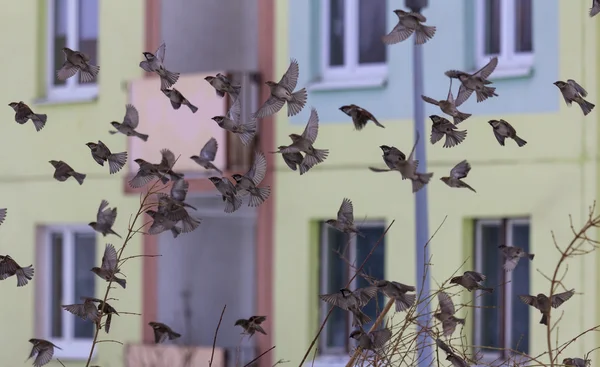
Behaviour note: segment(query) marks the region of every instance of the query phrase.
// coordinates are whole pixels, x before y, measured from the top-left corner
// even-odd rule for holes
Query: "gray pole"
[[[417,294],[422,296],[416,302],[428,297],[430,293],[430,274],[426,270],[425,264],[429,259],[429,252],[425,245],[429,238],[427,184],[416,193],[415,204],[416,256],[416,278]],[[427,135],[425,131],[424,117],[424,102],[421,97],[423,93],[423,62],[422,45],[413,44],[413,108],[414,128],[419,132],[420,138],[415,151],[419,163],[418,172],[427,173],[426,147]],[[421,330],[417,339],[419,367],[432,367],[433,361],[431,342],[425,330]],[[419,325],[428,326],[430,322],[430,308],[428,302],[424,302],[417,308]],[[405,0],[406,5],[411,11],[420,13],[423,8],[427,6],[427,0]]]

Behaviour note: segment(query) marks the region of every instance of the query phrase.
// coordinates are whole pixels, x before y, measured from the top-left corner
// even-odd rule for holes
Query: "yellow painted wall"
[[[0,62],[3,86],[0,90],[2,125],[0,140],[3,158],[0,162],[0,207],[8,207],[8,217],[0,229],[1,253],[13,255],[23,266],[35,261],[35,229],[37,225],[52,224],[87,223],[94,220],[99,203],[104,198],[119,209],[115,230],[125,236],[130,214],[137,210],[139,199],[136,195],[126,197],[122,190],[123,169],[120,174],[109,176],[107,167],[101,167],[94,162],[85,143],[101,139],[115,152],[126,150],[126,137],[122,135],[108,135],[109,122],[123,118],[127,95],[122,83],[142,75],[138,64],[142,57],[144,37],[144,0],[133,0],[125,2],[99,1],[99,66],[99,97],[96,101],[73,104],[35,105],[33,101],[42,96],[45,78],[46,16],[45,1],[30,1],[15,3],[5,8],[0,15],[1,42],[5,55]],[[34,291],[40,275],[36,271],[36,276],[29,285],[17,289],[13,279],[0,283],[3,300],[0,304],[0,324],[6,332],[0,333],[0,343],[3,347],[2,366],[22,365],[32,348],[27,339],[36,337],[34,321],[37,312],[34,306]],[[141,260],[128,261],[123,271],[127,276],[127,293],[119,289],[112,294],[120,300],[112,302],[118,310],[141,313]],[[124,315],[114,318],[108,339],[116,339],[122,342],[139,342],[141,335],[141,320],[139,316]],[[7,103],[20,100],[28,102],[34,111],[48,114],[47,126],[37,134],[30,122],[22,126],[14,122],[14,113]],[[82,186],[71,180],[61,183],[53,179],[53,167],[47,162],[51,159],[63,159],[75,169],[88,175]],[[122,366],[123,347],[114,343],[100,343],[95,364],[105,366]],[[101,259],[105,242],[110,241],[120,246],[115,237],[103,239],[100,235],[97,239],[97,259]],[[125,251],[125,256],[139,254],[141,241],[138,236]],[[98,297],[104,295],[106,282],[97,280]],[[81,366],[83,361],[64,361],[67,366]]]
[[[531,219],[531,249],[536,255],[531,268],[531,293],[549,293],[549,283],[536,269],[551,275],[559,256],[552,243],[551,230],[555,233],[558,243],[565,246],[571,238],[568,215],[572,214],[575,227],[580,226],[586,218],[588,207],[598,195],[597,170],[598,110],[584,118],[578,106],[566,107],[557,89],[555,98],[560,99],[560,112],[553,114],[493,116],[484,115],[474,116],[459,126],[468,129],[468,138],[458,147],[447,149],[428,143],[429,135],[420,138],[427,140],[428,171],[434,172],[433,181],[428,185],[431,234],[447,214],[446,222],[430,246],[432,261],[432,286],[448,278],[473,251],[464,242],[467,219],[475,218],[528,215]],[[311,234],[311,222],[334,217],[344,196],[353,199],[356,220],[383,218],[389,223],[396,220],[386,239],[386,274],[388,278],[409,284],[415,284],[415,259],[414,198],[408,181],[402,181],[396,173],[376,174],[366,168],[370,165],[383,167],[379,144],[394,145],[408,153],[413,143],[412,121],[380,121],[387,127],[383,130],[369,124],[362,132],[355,132],[350,122],[340,113],[340,120],[322,122],[315,147],[331,149],[326,162],[302,176],[289,170],[281,159],[277,159],[275,284],[275,360],[283,358],[294,364],[299,362],[318,328],[318,280],[315,275],[316,269],[318,237]],[[590,20],[587,14],[589,4],[560,1],[560,80],[571,78],[584,81],[591,101],[598,102],[597,73],[597,19]],[[600,322],[596,284],[599,275],[596,269],[600,255],[595,254],[569,261],[569,273],[564,282],[578,293],[559,310],[566,312],[560,327],[562,342]],[[288,1],[278,1],[276,5],[276,75],[283,75],[289,64],[287,37]],[[528,144],[520,149],[510,140],[505,147],[499,146],[487,121],[499,117],[509,120]],[[438,180],[463,158],[473,165],[467,181],[478,193],[449,188]],[[536,355],[545,350],[545,328],[539,324],[539,313],[531,309],[530,326],[531,354]],[[290,125],[284,111],[277,115],[277,145],[287,144],[287,134],[303,131],[303,124]],[[591,334],[569,347],[561,357],[581,356],[599,344],[600,340]],[[307,107],[300,113],[307,121],[310,110],[310,92]],[[552,80],[548,80],[548,88],[555,88]]]

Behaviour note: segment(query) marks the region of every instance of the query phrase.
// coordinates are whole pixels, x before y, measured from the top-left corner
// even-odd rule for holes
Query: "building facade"
[[[457,127],[468,132],[466,140],[451,150],[429,143],[430,119],[425,120],[427,135],[419,137],[426,145],[427,171],[435,173],[428,186],[430,234],[447,218],[429,247],[432,290],[456,274],[475,269],[487,275],[486,285],[497,288],[492,295],[478,296],[452,288],[448,291],[460,308],[456,316],[468,319],[465,326],[453,335],[465,334],[470,345],[492,347],[480,348],[486,361],[508,357],[492,349],[510,348],[536,355],[546,350],[545,327],[539,324],[540,313],[520,302],[518,295],[550,292],[549,280],[560,257],[552,242],[552,230],[559,245],[566,246],[573,237],[568,225],[571,214],[576,229],[586,221],[589,206],[597,196],[597,112],[584,117],[577,105],[568,108],[553,81],[575,79],[585,87],[593,104],[597,97],[597,27],[585,4],[568,4],[558,1],[430,1],[424,12],[428,24],[437,26],[435,37],[422,46],[424,63],[424,94],[438,100],[447,97],[449,81],[443,72],[452,69],[474,72],[496,55],[500,61],[491,78],[499,96],[477,104],[474,96],[458,109],[474,115]],[[283,74],[294,57],[300,64],[299,88],[308,87],[308,106],[292,119],[278,113],[275,145],[286,144],[289,133],[302,133],[312,105],[318,111],[320,125],[315,147],[331,150],[328,159],[302,176],[290,170],[279,157],[276,161],[277,180],[275,250],[275,331],[276,357],[299,363],[329,309],[318,298],[318,294],[338,292],[354,274],[353,269],[369,258],[362,269],[371,275],[414,285],[421,282],[415,276],[417,262],[415,246],[415,204],[409,181],[404,181],[395,173],[372,173],[367,166],[383,167],[380,145],[394,145],[408,155],[414,143],[412,69],[413,39],[385,48],[380,38],[398,23],[393,10],[404,5],[382,0],[329,0],[320,1],[284,0],[276,3],[276,78]],[[597,252],[570,260],[564,284],[578,293],[554,315],[564,314],[559,328],[564,342],[598,323]],[[334,310],[318,341],[315,365],[346,365],[350,349],[351,320],[346,313]],[[365,237],[348,238],[324,224],[325,219],[334,218],[344,197],[352,199],[355,219]],[[522,261],[513,273],[503,272],[499,244],[519,246],[536,255],[532,262]],[[451,189],[439,180],[464,158],[473,166],[466,181],[478,191]],[[337,108],[354,103],[372,112],[386,129],[368,123],[364,130],[355,132],[350,119]],[[512,140],[500,147],[487,120],[506,119],[529,144],[519,148]],[[559,360],[569,355],[581,356],[599,343],[592,334],[569,346]],[[368,304],[365,312],[375,320],[376,308],[382,309],[384,298]],[[442,114],[437,106],[425,105],[425,116]],[[371,249],[391,224],[390,230],[370,256]],[[359,276],[350,287],[364,286]],[[293,329],[281,320],[295,320]],[[453,90],[455,98],[459,83],[454,79]]]

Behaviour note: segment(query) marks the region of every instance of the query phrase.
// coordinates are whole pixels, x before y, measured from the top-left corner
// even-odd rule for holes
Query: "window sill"
[[[89,103],[94,102],[98,100],[98,94],[92,95],[77,95],[75,94],[71,96],[51,96],[39,98],[32,102],[36,105],[49,105],[70,104],[74,104]]]
[[[492,81],[495,80],[504,79],[527,78],[532,76],[534,71],[533,66],[517,66],[515,67],[509,67],[497,68],[488,79]],[[478,70],[476,70],[469,72],[472,74]]]
[[[346,366],[350,359],[350,357],[345,355],[331,355],[329,356],[319,356],[314,359],[314,363],[310,361],[305,362],[305,366],[310,367],[308,366],[321,367],[339,367]]]
[[[89,356],[90,350],[92,343],[92,339],[87,340],[85,339],[72,340],[68,341],[59,339],[47,339],[62,349],[55,348],[53,358],[57,358],[67,360],[86,360]],[[93,359],[96,355],[97,348],[95,348],[92,357]]]
[[[380,89],[385,87],[388,80],[387,75],[380,75],[382,76],[377,76],[357,78],[352,78],[333,80],[319,80],[311,83],[306,87],[310,92],[343,90],[360,89]]]

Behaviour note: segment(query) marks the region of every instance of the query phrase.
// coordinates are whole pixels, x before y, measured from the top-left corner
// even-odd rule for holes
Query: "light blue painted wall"
[[[474,114],[497,114],[501,116],[512,114],[557,112],[560,100],[556,98],[557,88],[551,84],[558,79],[559,71],[558,57],[559,47],[559,21],[558,0],[533,0],[534,14],[533,30],[535,54],[535,62],[532,75],[526,77],[494,80],[500,98],[493,98],[477,105],[474,96],[462,106],[461,111]],[[474,5],[476,0],[429,0],[429,6],[424,12],[428,19],[428,24],[437,26],[437,34],[424,46],[425,80],[425,94],[434,98],[442,99],[447,95],[448,79],[443,73],[450,69],[469,71],[474,70]],[[397,119],[410,119],[412,115],[412,37],[411,40],[388,47],[388,82],[383,87],[345,90],[309,91],[308,106],[317,107],[322,123],[347,123],[345,116],[337,107],[345,104],[354,103],[370,110],[381,120]],[[289,56],[298,59],[300,66],[300,77],[297,87],[303,87],[320,78],[320,6],[326,0],[289,0]],[[398,5],[404,5],[402,1],[388,1],[387,30],[393,29],[397,19],[393,11]],[[310,110],[305,108],[302,113],[291,118],[292,123],[305,124]],[[437,107],[426,104],[426,115],[438,113]],[[453,90],[456,95],[457,85],[456,80],[453,84]]]

